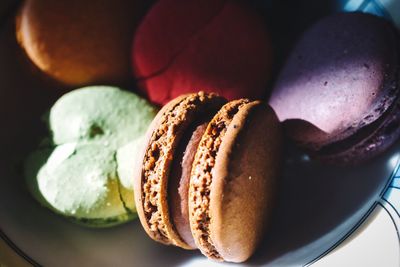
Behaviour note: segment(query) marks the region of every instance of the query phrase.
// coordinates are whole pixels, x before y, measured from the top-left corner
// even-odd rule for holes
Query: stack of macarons
[[[171,244],[187,249],[200,249],[203,254],[212,259],[241,262],[249,258],[253,253],[268,222],[273,205],[281,157],[281,143],[280,124],[271,108],[259,101],[251,101],[247,99],[241,99],[228,102],[220,96],[200,92],[179,97],[164,106],[153,121],[147,133],[144,149],[143,161],[138,162],[135,178],[135,197],[137,209],[142,225],[150,237],[159,242],[166,244]]]

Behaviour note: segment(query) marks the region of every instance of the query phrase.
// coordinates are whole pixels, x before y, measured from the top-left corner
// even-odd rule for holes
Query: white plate
[[[327,166],[311,161],[304,155],[292,148],[288,149],[277,207],[274,215],[272,224],[257,252],[245,265],[264,266],[303,266],[312,264],[318,266],[400,266],[400,245],[398,230],[400,226],[400,178],[395,178],[400,156],[400,143],[396,143],[390,150],[370,163],[361,166],[342,168]],[[12,38],[12,25],[6,24],[0,31],[0,81],[0,119],[1,123],[0,140],[0,168],[1,172],[0,201],[0,236],[22,257],[32,264],[48,266],[200,266],[221,265],[207,260],[198,252],[191,252],[168,246],[159,245],[148,238],[137,221],[121,226],[109,229],[89,229],[74,224],[40,206],[28,193],[23,183],[21,164],[22,160],[33,147],[42,130],[38,118],[49,107],[56,96],[44,91],[43,80],[32,78],[26,74],[33,70],[20,67],[22,58]]]

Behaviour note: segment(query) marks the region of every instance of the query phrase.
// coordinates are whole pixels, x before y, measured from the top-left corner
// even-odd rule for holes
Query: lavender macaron
[[[287,135],[317,158],[338,163],[357,163],[366,161],[385,150],[400,137],[399,62],[399,35],[394,26],[384,19],[361,13],[339,13],[322,19],[304,33],[289,57],[275,85],[269,101],[279,118],[284,124]]]

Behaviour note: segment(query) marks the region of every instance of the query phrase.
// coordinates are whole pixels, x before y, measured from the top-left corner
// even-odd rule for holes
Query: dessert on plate
[[[136,206],[143,227],[152,239],[165,244],[171,244],[187,249],[198,249],[209,258],[220,261],[243,262],[253,254],[268,223],[273,206],[281,160],[281,145],[280,124],[271,108],[262,102],[243,99],[227,102],[220,96],[201,92],[177,97],[162,108],[152,123],[146,136],[143,160],[137,165],[134,185]]]
[[[157,104],[165,104],[179,95],[201,91],[214,92],[231,100],[241,98],[260,99],[267,94],[266,89],[271,79],[272,63],[272,45],[267,25],[263,18],[253,9],[243,1],[221,0],[190,0],[186,1],[172,0],[161,0],[156,2],[143,19],[138,27],[134,37],[132,49],[132,67],[140,89],[146,94],[149,100]]]
[[[324,160],[343,164],[363,162],[386,150],[400,137],[400,40],[398,31],[390,22],[372,15],[360,13],[339,13],[320,20],[307,31],[296,45],[283,68],[273,89],[269,102],[280,120],[284,122],[287,135],[310,152],[314,156]]]
[[[141,147],[144,134],[148,126],[155,115],[156,109],[144,99],[133,93],[109,86],[92,86],[78,89],[70,92],[61,97],[50,110],[47,120],[50,135],[42,141],[37,150],[30,155],[25,164],[25,172],[28,186],[34,197],[41,203],[57,213],[61,214],[75,221],[89,226],[102,227],[118,224],[136,217],[136,210],[133,199],[133,165],[138,158],[137,153]]]

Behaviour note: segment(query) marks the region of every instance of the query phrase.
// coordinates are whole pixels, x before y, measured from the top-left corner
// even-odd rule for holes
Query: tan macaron
[[[135,198],[140,220],[144,228],[151,238],[165,244],[173,244],[186,249],[199,248],[203,254],[212,259],[220,261],[242,262],[248,259],[254,252],[267,223],[274,200],[275,190],[281,159],[281,132],[279,123],[273,111],[266,105],[258,101],[250,101],[246,99],[232,101],[224,105],[225,100],[213,94],[201,93],[186,95],[173,100],[160,111],[149,130],[147,144],[142,165],[138,166],[138,173],[135,183]]]

